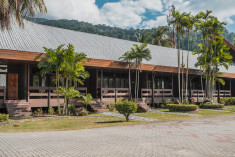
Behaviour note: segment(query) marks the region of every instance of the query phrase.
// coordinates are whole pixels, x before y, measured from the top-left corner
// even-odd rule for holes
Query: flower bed
[[[199,108],[197,107],[199,106],[191,104],[189,105],[173,104],[168,104],[167,107],[169,110],[169,111],[174,112],[184,112],[191,111],[195,111]]]
[[[200,107],[200,108],[205,109],[223,109],[224,105],[225,104],[202,104]]]

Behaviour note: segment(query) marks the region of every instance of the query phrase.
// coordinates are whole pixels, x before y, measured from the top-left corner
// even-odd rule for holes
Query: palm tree
[[[42,76],[46,76],[46,74],[53,72],[57,73],[56,74],[56,85],[57,101],[59,114],[61,114],[60,111],[59,93],[59,87],[60,73],[64,55],[64,51],[63,46],[65,45],[61,45],[57,47],[59,48],[53,49],[52,49],[44,47],[45,55],[45,57],[42,56],[44,53],[39,54],[34,60],[41,59],[39,63],[38,64],[38,68],[42,70],[40,71]]]
[[[193,28],[195,21],[195,20],[194,16],[191,15],[191,11],[185,18],[186,18],[186,25],[185,25],[188,36],[188,49],[187,60],[186,75],[186,97],[188,94],[188,76],[189,66],[188,68],[189,60],[189,53],[190,45],[189,41],[191,37],[191,32]]]
[[[181,88],[180,77],[180,40],[181,36],[185,33],[184,29],[185,23],[185,16],[188,14],[186,13],[185,12],[181,14],[180,12],[176,11],[172,13],[172,15],[174,19],[171,21],[169,21],[169,25],[173,24],[175,27],[177,35],[177,43],[178,51],[177,55],[178,61],[178,80],[179,96],[179,102],[182,102],[181,95],[180,91],[181,93],[180,86]]]
[[[152,35],[152,39],[151,43],[154,45],[162,46],[167,47],[172,47],[170,40],[168,29],[167,27],[163,26],[159,26],[158,28],[154,28],[153,34]]]
[[[137,41],[141,43],[148,43],[150,38],[150,33],[145,33],[141,35],[140,32],[137,36],[136,34]]]
[[[82,63],[85,63],[87,54],[81,53],[76,53],[73,45],[69,44],[66,49],[65,48],[63,62],[61,66],[61,70],[62,74],[66,80],[65,87],[65,91],[69,91],[70,89],[70,87],[71,81],[76,81],[81,84],[83,84],[83,80],[90,76],[89,75],[89,74],[85,69]],[[67,109],[69,101],[69,97],[65,97],[64,110],[63,112],[66,112],[67,115]]]
[[[95,103],[95,101],[93,101],[93,96],[92,98],[91,94],[87,94],[86,96],[82,96],[83,100],[77,102],[82,102],[86,107],[86,111],[88,106],[89,105],[93,103]]]
[[[129,74],[128,79],[130,80],[128,81],[129,87],[129,98],[131,98],[131,67],[133,66],[133,62],[132,62],[134,58],[133,59],[133,55],[132,52],[128,52],[130,51],[126,52],[118,59],[121,60],[123,62],[124,62],[128,64]]]
[[[145,43],[141,44],[140,46],[136,44],[133,44],[133,46],[135,47],[131,48],[131,52],[133,56],[134,61],[135,59],[136,69],[136,79],[135,84],[136,82],[135,87],[135,96],[136,100],[138,99],[139,83],[139,76],[141,69],[141,65],[143,60],[147,60],[147,61],[151,60],[152,56],[151,58],[151,53],[149,49],[147,48],[147,44]]]
[[[47,11],[44,1],[45,0],[1,0],[0,3],[0,26],[2,30],[11,28],[10,27],[11,22],[11,18],[14,16],[20,27],[23,27],[24,25],[23,17],[34,17],[38,11],[42,14],[46,13]]]

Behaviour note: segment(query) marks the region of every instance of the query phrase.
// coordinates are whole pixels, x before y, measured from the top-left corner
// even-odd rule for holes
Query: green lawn
[[[20,123],[18,125],[20,126],[16,127],[15,128],[13,124],[3,125],[5,126],[0,126],[0,132],[6,132],[10,133],[19,132],[34,132],[55,131],[75,130],[86,129],[105,127],[114,126],[135,124],[146,123],[146,122],[131,120],[129,122],[125,122],[125,120],[126,119],[107,116],[103,116],[99,117],[85,117],[66,119],[61,119],[49,120],[37,119],[36,121],[32,121]]]
[[[235,113],[235,105],[231,105],[233,106],[225,106],[224,109],[228,111],[234,111]]]
[[[167,121],[180,120],[191,119],[196,117],[184,116],[186,115],[180,115],[165,113],[151,112],[146,113],[148,114],[139,114],[135,116],[139,116],[148,118],[157,119],[159,121]]]
[[[235,113],[229,112],[216,111],[208,110],[200,110],[197,112],[185,112],[183,113],[194,114],[203,115],[198,117],[193,117],[185,115],[181,115],[166,113],[149,112],[146,114],[138,114],[138,116],[146,117],[149,118],[156,119],[160,121],[165,121],[178,120],[191,119],[196,118],[200,118],[212,116],[218,116],[231,115],[235,115]],[[167,111],[167,109],[160,109],[160,111]]]

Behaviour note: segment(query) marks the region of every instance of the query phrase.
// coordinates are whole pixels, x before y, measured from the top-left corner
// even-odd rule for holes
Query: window
[[[2,86],[6,87],[6,74],[0,74],[0,86]]]

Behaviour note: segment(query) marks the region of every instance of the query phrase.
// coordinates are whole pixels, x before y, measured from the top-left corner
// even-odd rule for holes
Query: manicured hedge
[[[226,98],[220,98],[220,103],[222,103],[227,106],[228,105],[235,105],[235,97],[230,97]]]
[[[200,108],[205,109],[222,109],[224,106],[224,104],[202,104],[200,107]]]
[[[187,105],[173,104],[168,104],[167,107],[169,110],[169,111],[174,112],[181,112],[184,111],[182,112],[191,111],[195,111],[199,108],[198,107],[197,105]]]
[[[8,121],[9,117],[9,114],[0,114],[0,122]]]

